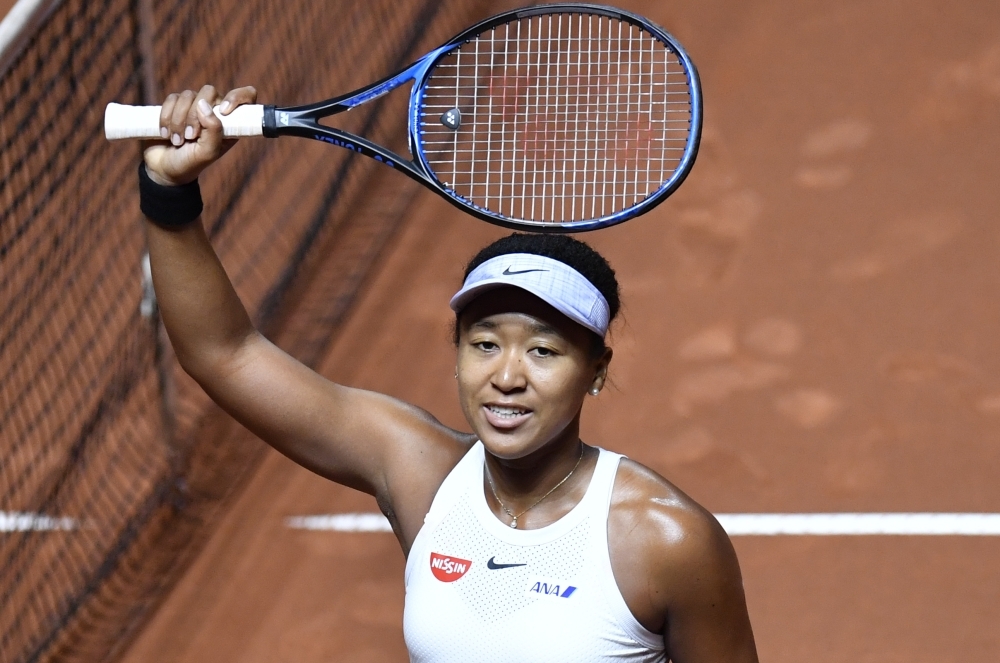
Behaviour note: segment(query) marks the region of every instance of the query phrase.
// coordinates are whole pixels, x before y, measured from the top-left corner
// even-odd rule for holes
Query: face
[[[576,442],[579,435],[579,419],[583,402],[590,389],[603,387],[612,352],[608,349],[601,357],[594,357],[592,334],[536,297],[518,288],[504,287],[488,292],[474,300],[462,311],[459,320],[459,339],[457,365],[459,396],[465,417],[492,455],[508,460],[522,459],[561,442]]]

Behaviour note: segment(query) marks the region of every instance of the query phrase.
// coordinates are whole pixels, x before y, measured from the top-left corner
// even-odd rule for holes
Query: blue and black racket
[[[369,156],[412,177],[476,217],[502,226],[529,231],[574,232],[604,228],[647,212],[673,192],[686,177],[696,158],[701,130],[701,95],[697,70],[679,43],[668,33],[640,16],[609,7],[581,4],[547,4],[504,13],[473,26],[397,74],[352,93],[313,104],[292,107],[244,106],[223,118],[226,136],[298,136],[327,142]],[[412,81],[408,123],[411,158],[404,158],[362,137],[320,124],[320,119],[354,108]],[[159,138],[159,107],[138,107],[110,104],[105,121],[107,138]]]

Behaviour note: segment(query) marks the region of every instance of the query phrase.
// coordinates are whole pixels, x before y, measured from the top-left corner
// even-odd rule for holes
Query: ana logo
[[[471,566],[472,562],[468,560],[447,556],[432,552],[430,558],[430,567],[433,574],[439,581],[446,582],[453,582],[461,578],[468,570]]]
[[[529,583],[528,596],[543,596],[555,598],[569,598],[578,588],[563,581],[541,578],[534,578]]]

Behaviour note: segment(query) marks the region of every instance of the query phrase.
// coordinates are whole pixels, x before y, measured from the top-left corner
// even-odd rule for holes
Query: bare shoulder
[[[705,549],[719,546],[730,547],[728,537],[718,522],[709,512],[661,475],[639,463],[625,457],[621,463],[616,477],[611,506],[610,526],[615,527],[625,538],[635,540],[639,549],[649,548],[658,557],[668,554],[676,563],[687,557],[701,557]]]
[[[735,603],[745,613],[745,604],[738,562],[729,538],[714,517],[685,493],[654,471],[634,461],[623,458],[616,477],[608,523],[611,559],[616,581],[634,615],[647,628],[655,632],[665,632],[670,615],[678,615],[702,602]]]

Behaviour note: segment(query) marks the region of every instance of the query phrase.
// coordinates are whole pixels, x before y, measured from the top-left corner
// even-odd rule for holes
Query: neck
[[[544,495],[572,472],[573,476],[547,499],[555,502],[566,490],[587,460],[589,448],[579,439],[578,429],[524,457],[515,459],[504,459],[494,456],[487,451],[485,455],[487,480],[492,479],[493,486],[505,506],[517,513],[526,508]]]

